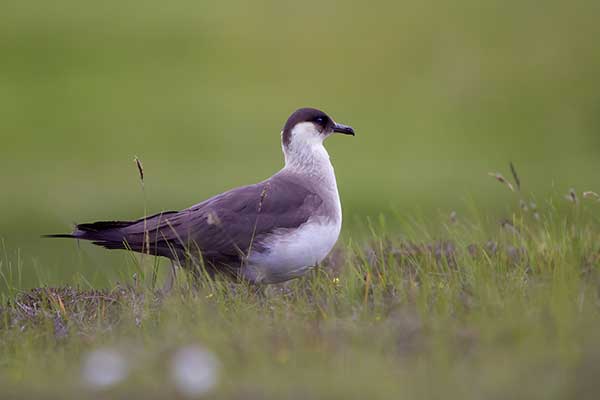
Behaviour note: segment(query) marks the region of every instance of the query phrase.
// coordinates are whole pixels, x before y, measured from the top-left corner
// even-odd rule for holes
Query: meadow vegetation
[[[369,237],[340,244],[322,266],[303,278],[280,285],[260,287],[181,274],[173,293],[167,297],[153,287],[151,261],[140,264],[137,258],[123,266],[125,279],[108,290],[95,290],[84,286],[53,288],[44,286],[30,291],[20,291],[14,281],[20,273],[3,264],[1,269],[5,293],[0,311],[0,343],[2,350],[0,381],[4,397],[33,395],[49,398],[79,398],[86,395],[126,399],[135,394],[147,398],[164,398],[184,394],[170,372],[174,355],[180,347],[199,346],[210,350],[218,362],[218,377],[209,393],[211,398],[487,398],[592,398],[600,388],[596,379],[600,357],[597,342],[600,332],[600,232],[597,221],[590,217],[597,200],[570,197],[569,208],[561,213],[548,205],[541,210],[518,204],[506,220],[490,225],[481,220],[454,215],[439,222],[441,229],[434,233],[416,221],[403,221],[405,235],[390,233],[383,219],[365,224]],[[120,354],[127,366],[113,384],[98,387],[85,380],[82,363],[95,348]]]

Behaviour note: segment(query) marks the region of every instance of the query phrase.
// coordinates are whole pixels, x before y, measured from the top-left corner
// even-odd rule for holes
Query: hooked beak
[[[355,136],[355,133],[353,128],[349,126],[337,123],[334,123],[333,130],[335,132],[341,133],[343,134]]]

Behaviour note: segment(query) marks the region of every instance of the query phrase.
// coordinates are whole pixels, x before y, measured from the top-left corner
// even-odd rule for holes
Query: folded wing
[[[201,255],[206,262],[215,265],[239,266],[249,251],[264,251],[262,244],[264,237],[278,229],[295,228],[305,223],[314,212],[322,204],[322,200],[317,194],[296,182],[293,178],[278,175],[264,182],[231,190],[184,210],[177,212],[165,212],[135,221],[123,221],[101,222],[78,225],[72,237],[89,240],[96,244],[110,249],[127,248],[139,252],[145,252],[182,261],[189,256],[196,257]]]

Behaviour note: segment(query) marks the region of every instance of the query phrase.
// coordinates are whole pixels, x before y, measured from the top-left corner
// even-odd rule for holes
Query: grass
[[[171,361],[179,348],[197,344],[212,352],[219,361],[219,381],[209,394],[210,398],[516,398],[592,398],[598,389],[600,317],[600,230],[594,214],[597,203],[591,198],[572,203],[562,198],[565,210],[549,205],[537,211],[517,205],[508,219],[498,224],[457,216],[442,220],[436,233],[417,222],[404,223],[403,236],[389,231],[384,220],[364,226],[370,233],[366,238],[341,244],[321,267],[302,279],[260,290],[254,287],[207,279],[195,283],[181,273],[174,294],[164,297],[152,289],[152,274],[139,275],[139,265],[128,264],[126,276],[138,273],[136,280],[126,279],[109,290],[92,290],[84,287],[40,288],[29,291],[17,291],[18,272],[2,267],[3,284],[10,286],[0,313],[0,382],[4,395],[17,397],[78,398],[91,395],[100,398],[163,398],[182,396],[170,375]],[[107,389],[91,389],[82,378],[82,363],[93,349],[111,349],[124,356],[130,368],[127,377]],[[148,272],[153,269],[152,261],[146,261]]]

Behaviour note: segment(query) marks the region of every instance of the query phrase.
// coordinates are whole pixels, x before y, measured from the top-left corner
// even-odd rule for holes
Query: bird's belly
[[[259,253],[251,254],[243,273],[247,280],[259,283],[274,283],[289,280],[300,276],[319,263],[328,255],[338,239],[341,227],[341,222],[324,221],[318,220],[313,221],[309,221],[298,228],[293,230],[287,229],[276,232],[261,242],[266,251]]]

